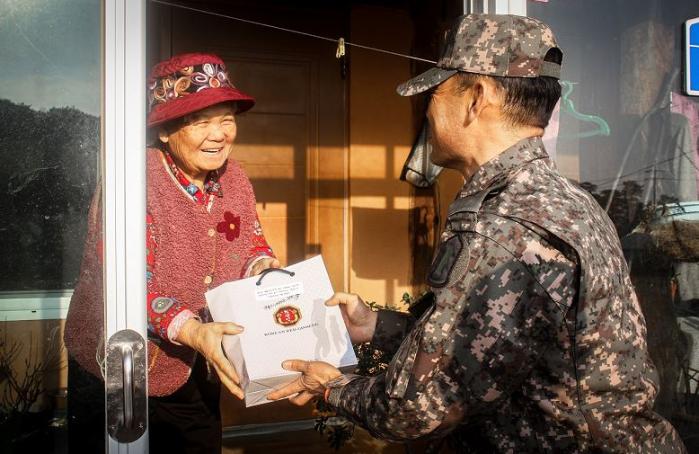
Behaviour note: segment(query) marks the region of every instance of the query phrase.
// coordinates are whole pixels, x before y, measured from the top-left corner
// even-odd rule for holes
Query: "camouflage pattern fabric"
[[[395,336],[407,332],[386,373],[375,377],[346,376],[343,384],[331,388],[329,402],[341,414],[367,428],[375,436],[396,441],[428,436],[461,435],[466,446],[458,452],[686,452],[675,429],[652,410],[659,377],[647,354],[645,322],[632,287],[615,228],[607,216],[589,194],[558,174],[539,137],[523,140],[480,168],[465,186],[451,207],[441,245],[458,235],[463,245],[444,286],[434,289],[436,304],[417,320],[381,313],[374,341],[389,348],[396,347]]]
[[[389,354],[394,354],[398,349],[413,327],[415,323],[416,319],[409,314],[397,311],[389,310],[380,310],[374,335],[371,342],[374,347],[383,351]]]
[[[545,62],[544,58],[549,50],[558,47],[552,31],[546,24],[534,18],[511,15],[479,14],[470,14],[458,18],[445,37],[446,45],[437,66],[399,86],[396,91],[403,96],[410,96],[430,89],[460,71],[493,76],[512,77],[531,77],[546,76],[560,78],[560,65],[550,62]]]

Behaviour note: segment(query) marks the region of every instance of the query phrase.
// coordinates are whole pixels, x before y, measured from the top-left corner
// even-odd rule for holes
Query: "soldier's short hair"
[[[532,78],[493,76],[464,72],[460,72],[452,76],[457,79],[456,91],[463,92],[469,88],[480,78],[489,78],[495,81],[503,93],[503,112],[505,119],[509,121],[512,126],[532,126],[545,128],[548,124],[555,106],[561,95],[561,87],[557,78],[546,76],[540,76]],[[560,64],[562,60],[562,52],[557,48],[552,48],[546,54],[544,61]]]

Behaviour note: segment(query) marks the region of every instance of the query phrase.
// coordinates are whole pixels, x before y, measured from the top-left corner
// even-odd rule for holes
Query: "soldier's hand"
[[[358,295],[349,293],[337,292],[329,300],[325,302],[325,306],[333,306],[340,305],[341,312],[349,333],[351,339],[353,343],[358,343],[367,342],[372,339],[376,326],[378,316],[376,312],[372,311],[368,305],[366,305]]]
[[[326,383],[340,376],[341,372],[333,366],[325,362],[319,361],[287,360],[282,363],[282,367],[287,370],[294,371],[303,373],[297,379],[281,388],[268,394],[267,398],[271,400],[276,400],[294,395],[289,399],[291,403],[300,406],[304,405],[316,396],[324,394],[326,387]]]
[[[180,330],[178,335],[176,341],[197,350],[215,369],[223,385],[235,396],[241,399],[245,396],[239,386],[240,381],[234,367],[225,356],[222,347],[223,336],[238,334],[243,331],[243,327],[232,323],[202,323],[194,319],[191,319],[186,321]]]

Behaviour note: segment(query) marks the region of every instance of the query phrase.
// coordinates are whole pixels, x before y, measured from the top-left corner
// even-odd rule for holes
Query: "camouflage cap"
[[[546,24],[534,18],[514,15],[471,14],[459,17],[445,36],[444,51],[436,66],[414,78],[398,86],[397,91],[401,96],[410,96],[427,90],[441,83],[459,71],[494,76],[521,77],[531,77],[546,76],[560,78],[560,64],[544,61],[547,51],[558,47],[552,31]]]

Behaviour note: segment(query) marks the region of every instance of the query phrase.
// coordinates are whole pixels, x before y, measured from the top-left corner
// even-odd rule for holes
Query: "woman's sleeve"
[[[253,266],[256,262],[265,258],[276,258],[272,249],[269,245],[265,237],[256,210],[255,213],[255,220],[252,239],[247,261],[243,269],[243,277],[249,277]]]
[[[146,220],[147,230],[146,234],[147,272],[147,284],[148,290],[147,307],[148,330],[150,335],[179,345],[175,340],[180,329],[185,322],[192,318],[197,318],[193,312],[185,308],[183,304],[172,298],[160,294],[157,288],[156,264],[157,256],[157,242],[152,215],[147,214]]]

